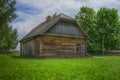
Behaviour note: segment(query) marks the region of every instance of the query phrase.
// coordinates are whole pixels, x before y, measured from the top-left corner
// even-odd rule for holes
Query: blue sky
[[[77,15],[77,12],[79,12],[81,6],[86,6],[94,8],[96,12],[100,7],[103,7],[114,8],[118,9],[118,10],[120,14],[120,0],[16,0],[17,2],[15,7],[17,8],[16,14],[18,15],[17,19],[13,22],[13,27],[18,29],[19,39],[19,40],[35,27],[39,24],[44,21],[46,16],[54,14],[56,12],[57,14],[62,13],[64,13],[73,17],[74,17],[76,13]],[[19,49],[19,44],[18,47]]]

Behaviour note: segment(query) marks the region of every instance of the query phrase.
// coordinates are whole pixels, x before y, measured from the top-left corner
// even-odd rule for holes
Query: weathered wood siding
[[[32,55],[37,56],[40,52],[41,40],[40,36],[39,36],[35,38],[34,39],[34,54]]]
[[[50,36],[44,35],[46,36],[41,36],[37,37],[25,42],[21,43],[21,55],[24,56],[31,56],[44,57],[48,56],[49,57],[85,57],[86,51],[86,42],[85,38],[74,38],[66,37],[54,36]],[[81,46],[76,46],[79,45]]]
[[[32,40],[29,41],[21,43],[21,55],[24,56],[32,56],[32,55],[34,52],[34,48],[33,44],[34,46],[34,41]]]
[[[56,24],[50,29],[45,33],[48,34],[53,34],[57,35],[70,36],[79,37],[83,37],[84,36],[82,32],[78,26],[72,23],[65,22],[61,21],[62,22],[59,22]]]
[[[42,36],[41,41],[42,41],[42,45],[41,52],[39,55],[40,56],[58,56],[58,55],[63,57],[66,56],[64,57],[69,56],[70,57],[70,55],[71,55],[72,58],[73,55],[72,56],[71,54],[73,53],[73,54],[77,54],[82,57],[84,57],[86,52],[86,45],[85,47],[86,42],[85,39],[80,38],[76,38],[64,37],[50,36]],[[81,44],[81,51],[79,52],[77,52],[76,48],[76,44]]]
[[[37,56],[40,52],[40,43],[41,39],[40,41],[40,35],[39,37],[33,38],[32,39],[27,41],[21,42],[21,56]]]

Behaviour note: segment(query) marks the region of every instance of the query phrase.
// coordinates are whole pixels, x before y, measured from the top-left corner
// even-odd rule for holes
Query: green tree
[[[101,49],[109,50],[114,49],[119,49],[120,43],[119,45],[120,41],[119,43],[120,39],[119,41],[120,37],[119,39],[120,30],[119,17],[117,9],[111,8],[113,9],[103,7],[102,8],[101,7],[99,11],[98,9],[97,16],[97,25],[96,30],[97,30],[99,35],[98,36],[100,37],[97,38],[99,42],[100,45],[101,43]]]
[[[15,14],[16,8],[15,7],[16,1],[14,0],[0,0],[0,51],[5,51],[3,50],[9,51],[10,49],[14,49],[16,46],[18,41],[17,38],[17,30],[12,28],[12,24],[11,24],[14,19],[16,19],[17,15]]]
[[[57,15],[57,13],[54,13],[52,16],[52,18],[55,18]]]
[[[98,50],[99,47],[95,41],[96,34],[95,29],[96,31],[96,14],[93,8],[89,8],[89,7],[83,6],[82,8],[81,6],[79,13],[78,11],[77,15],[75,15],[75,18],[76,20],[85,31],[89,36],[88,47],[89,50]]]
[[[75,17],[76,20],[89,36],[88,45],[88,49],[91,50],[103,50],[104,52],[104,49],[107,50],[120,49],[120,21],[117,9],[111,8],[113,9],[102,7],[104,8],[100,8],[97,12],[97,13],[95,12],[93,8],[85,7],[84,6],[80,8],[80,10]]]

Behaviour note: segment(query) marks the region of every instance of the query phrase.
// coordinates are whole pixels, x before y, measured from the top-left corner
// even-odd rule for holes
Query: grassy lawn
[[[33,58],[29,59],[25,58],[20,58],[19,56],[5,55],[0,55],[0,80],[120,80],[120,56],[95,56],[92,58],[85,58],[61,59],[41,59]]]

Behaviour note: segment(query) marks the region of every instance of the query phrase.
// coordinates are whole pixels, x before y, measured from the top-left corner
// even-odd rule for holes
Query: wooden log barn
[[[52,16],[47,16],[45,21],[44,22],[40,24],[32,30],[24,37],[20,41],[20,54],[21,56],[30,57],[60,57],[64,58],[81,57],[85,57],[87,53],[87,35],[80,25],[71,17],[65,14],[62,13],[53,18],[50,17]]]

